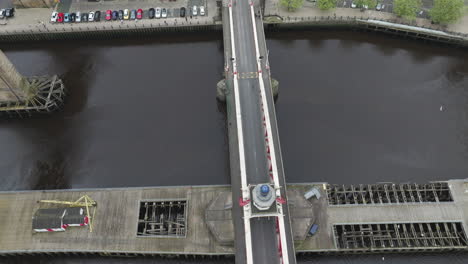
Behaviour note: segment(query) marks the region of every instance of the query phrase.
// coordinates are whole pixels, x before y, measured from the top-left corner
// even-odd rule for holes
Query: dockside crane
[[[86,213],[89,220],[89,228],[91,233],[92,231],[93,224],[94,220],[94,217],[97,205],[97,202],[95,201],[87,195],[82,195],[78,200],[74,201],[70,201],[50,200],[40,200],[37,202],[42,203],[58,204],[67,205],[71,207],[85,207],[86,209]],[[94,207],[92,215],[90,213],[90,207]]]

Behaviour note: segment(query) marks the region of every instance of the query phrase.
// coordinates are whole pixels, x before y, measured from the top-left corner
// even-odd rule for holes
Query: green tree
[[[320,9],[323,10],[328,10],[336,7],[336,0],[318,0],[317,4]]]
[[[288,9],[288,11],[292,11],[297,10],[297,9],[302,7],[304,0],[280,0],[280,4]]]
[[[376,7],[377,3],[377,1],[375,0],[356,0],[355,3],[360,7],[367,6],[369,10],[370,9],[374,9]]]
[[[435,0],[433,8],[430,11],[430,15],[433,21],[437,23],[441,23],[445,24],[452,23],[461,18],[463,14],[464,2],[463,0]]]
[[[416,18],[416,14],[417,12],[420,8],[422,4],[421,0],[394,0],[394,13],[399,16],[411,20]]]

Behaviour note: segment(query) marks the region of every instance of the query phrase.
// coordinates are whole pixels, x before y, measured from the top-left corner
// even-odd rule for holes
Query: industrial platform
[[[226,256],[235,254],[231,207],[240,205],[232,202],[229,185],[215,186],[151,187],[7,192],[0,192],[0,216],[2,220],[0,227],[0,255],[39,254],[87,254],[114,255]],[[468,180],[452,180],[421,185],[385,183],[370,185],[340,186],[323,183],[288,184],[288,196],[296,253],[339,253],[468,250],[467,232],[468,226]],[[74,201],[85,195],[91,197],[97,204],[90,220],[92,233],[89,226],[68,227],[65,232],[33,232],[32,219],[38,209],[66,207],[62,204],[38,203],[39,200]],[[319,196],[304,197],[311,189],[318,190]],[[309,234],[312,225],[319,225],[315,234]]]

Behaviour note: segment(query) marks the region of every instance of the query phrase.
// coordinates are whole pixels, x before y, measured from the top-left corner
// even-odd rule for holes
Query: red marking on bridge
[[[239,205],[242,207],[250,203],[250,200],[249,199],[245,200],[241,199],[243,198],[241,196],[239,199]]]
[[[279,198],[276,198],[276,201],[281,204],[285,204],[286,202],[286,200],[281,197],[277,197]]]

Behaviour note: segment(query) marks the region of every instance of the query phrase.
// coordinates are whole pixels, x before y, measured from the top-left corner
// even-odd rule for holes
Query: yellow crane
[[[89,224],[90,232],[92,232],[94,217],[97,205],[96,201],[95,201],[87,195],[84,195],[75,201],[70,201],[50,200],[40,200],[37,202],[42,203],[61,204],[70,206],[71,207],[86,207],[86,213],[89,220]],[[94,207],[93,211],[92,216],[91,216],[89,208]]]

